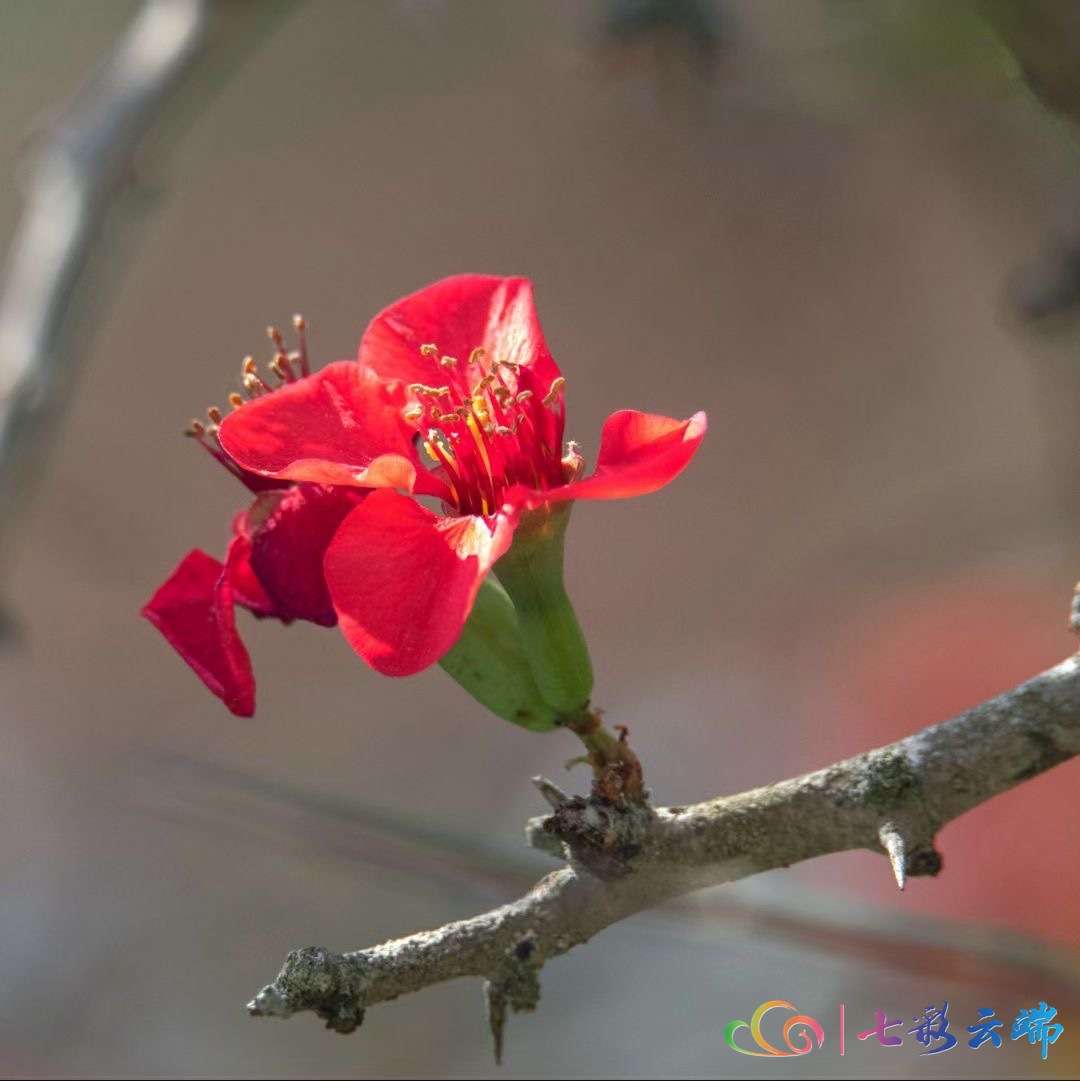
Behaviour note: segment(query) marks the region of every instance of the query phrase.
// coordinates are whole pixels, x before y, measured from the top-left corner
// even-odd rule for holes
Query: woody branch
[[[539,1000],[538,972],[543,963],[586,941],[616,921],[700,888],[724,883],[826,854],[864,848],[887,855],[901,889],[907,875],[935,875],[943,864],[933,842],[942,826],[965,812],[1080,753],[1080,655],[1076,655],[1002,695],[893,744],[789,780],[682,808],[618,807],[593,799],[565,797],[550,781],[536,780],[554,813],[529,823],[528,843],[564,857],[568,865],[546,876],[526,896],[490,912],[362,950],[338,955],[320,947],[292,951],[275,981],[259,992],[247,1008],[253,1015],[283,1017],[311,1009],[338,1033],[355,1030],[368,1007],[459,976],[484,978],[497,1055],[506,1012],[533,1009]]]

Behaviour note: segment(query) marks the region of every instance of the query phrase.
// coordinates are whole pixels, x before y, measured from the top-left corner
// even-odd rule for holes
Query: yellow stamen
[[[466,420],[466,425],[472,436],[482,459],[488,477],[492,479],[492,470],[490,461],[484,440],[478,427],[475,415],[470,415]]]
[[[454,503],[460,502],[459,490],[454,480],[459,479],[454,467],[454,457],[448,444],[444,446],[445,438],[442,433],[432,429],[429,433],[430,441],[424,440],[423,445],[432,460],[442,465],[447,474],[446,478]],[[437,444],[439,448],[438,452],[433,444]]]
[[[485,398],[478,395],[471,398],[472,410],[481,425],[486,425],[490,419],[490,412]]]

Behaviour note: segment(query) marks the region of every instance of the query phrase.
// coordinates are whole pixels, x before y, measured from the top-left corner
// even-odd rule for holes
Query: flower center
[[[529,366],[497,360],[486,367],[484,348],[473,349],[464,364],[455,357],[442,355],[434,344],[421,346],[420,352],[447,382],[441,385],[409,384],[413,401],[402,414],[420,433],[426,451],[442,469],[458,513],[490,516],[498,511],[505,491],[517,483],[542,490],[564,483],[561,447],[564,423],[563,394],[565,379],[559,375],[546,387],[538,386],[536,375]]]

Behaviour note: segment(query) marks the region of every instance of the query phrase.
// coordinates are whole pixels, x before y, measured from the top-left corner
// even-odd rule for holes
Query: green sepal
[[[516,612],[521,639],[539,691],[545,700],[563,715],[577,713],[587,705],[593,686],[593,671],[584,637],[563,583],[564,540],[572,503],[545,506],[523,514],[510,549],[495,565],[494,572],[506,590]]]
[[[499,717],[533,731],[544,732],[559,727],[559,712],[546,702],[537,686],[521,636],[513,603],[502,586],[489,577],[481,585],[469,617],[456,643],[439,662],[442,668],[474,698]]]

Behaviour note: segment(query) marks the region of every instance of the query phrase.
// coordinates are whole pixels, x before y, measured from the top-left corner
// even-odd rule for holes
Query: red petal
[[[237,535],[230,546],[228,565],[229,583],[233,591],[233,601],[260,617],[276,616],[276,605],[259,580],[251,566],[251,539],[245,536]]]
[[[343,519],[364,499],[366,492],[352,488],[299,485],[281,493],[268,493],[260,502],[274,501],[268,513],[257,503],[249,514],[250,538],[250,569],[272,604],[272,613],[284,621],[303,619],[325,626],[335,626],[337,619],[323,572],[323,561],[327,548]]]
[[[707,429],[705,413],[700,412],[683,421],[663,416],[624,410],[612,414],[604,424],[596,468],[589,477],[543,493],[535,493],[526,501],[530,506],[540,502],[584,499],[617,499],[647,494],[665,486],[683,470],[697,451]]]
[[[232,587],[221,563],[201,550],[194,550],[185,557],[143,610],[143,615],[154,624],[211,691],[223,700],[230,711],[239,716],[253,716],[255,687],[250,658],[235,628]]]
[[[493,527],[486,519],[470,516],[443,518],[395,491],[376,491],[346,518],[326,553],[325,572],[342,630],[349,643],[373,668],[389,676],[413,675],[435,662],[454,644],[469,613],[480,584],[492,565],[509,548],[515,522],[511,517],[498,516]]]
[[[275,615],[275,605],[250,565],[252,531],[255,524],[262,521],[273,508],[280,496],[280,491],[264,491],[258,495],[250,506],[235,516],[232,525],[233,539],[228,551],[227,569],[235,603],[251,611],[260,618]]]
[[[242,468],[264,476],[290,480],[364,487],[397,487],[445,497],[446,486],[420,464],[412,443],[412,433],[401,416],[402,393],[382,384],[352,361],[342,361],[246,403],[224,419],[218,434],[222,447]]]
[[[387,307],[371,322],[360,343],[359,362],[383,379],[412,383],[439,384],[454,377],[455,369],[433,369],[433,359],[420,355],[420,346],[434,343],[440,354],[454,356],[461,362],[456,370],[464,378],[463,367],[473,349],[484,347],[487,361],[506,361],[530,367],[543,396],[560,372],[547,349],[533,301],[532,283],[526,279],[469,274],[445,278]]]

